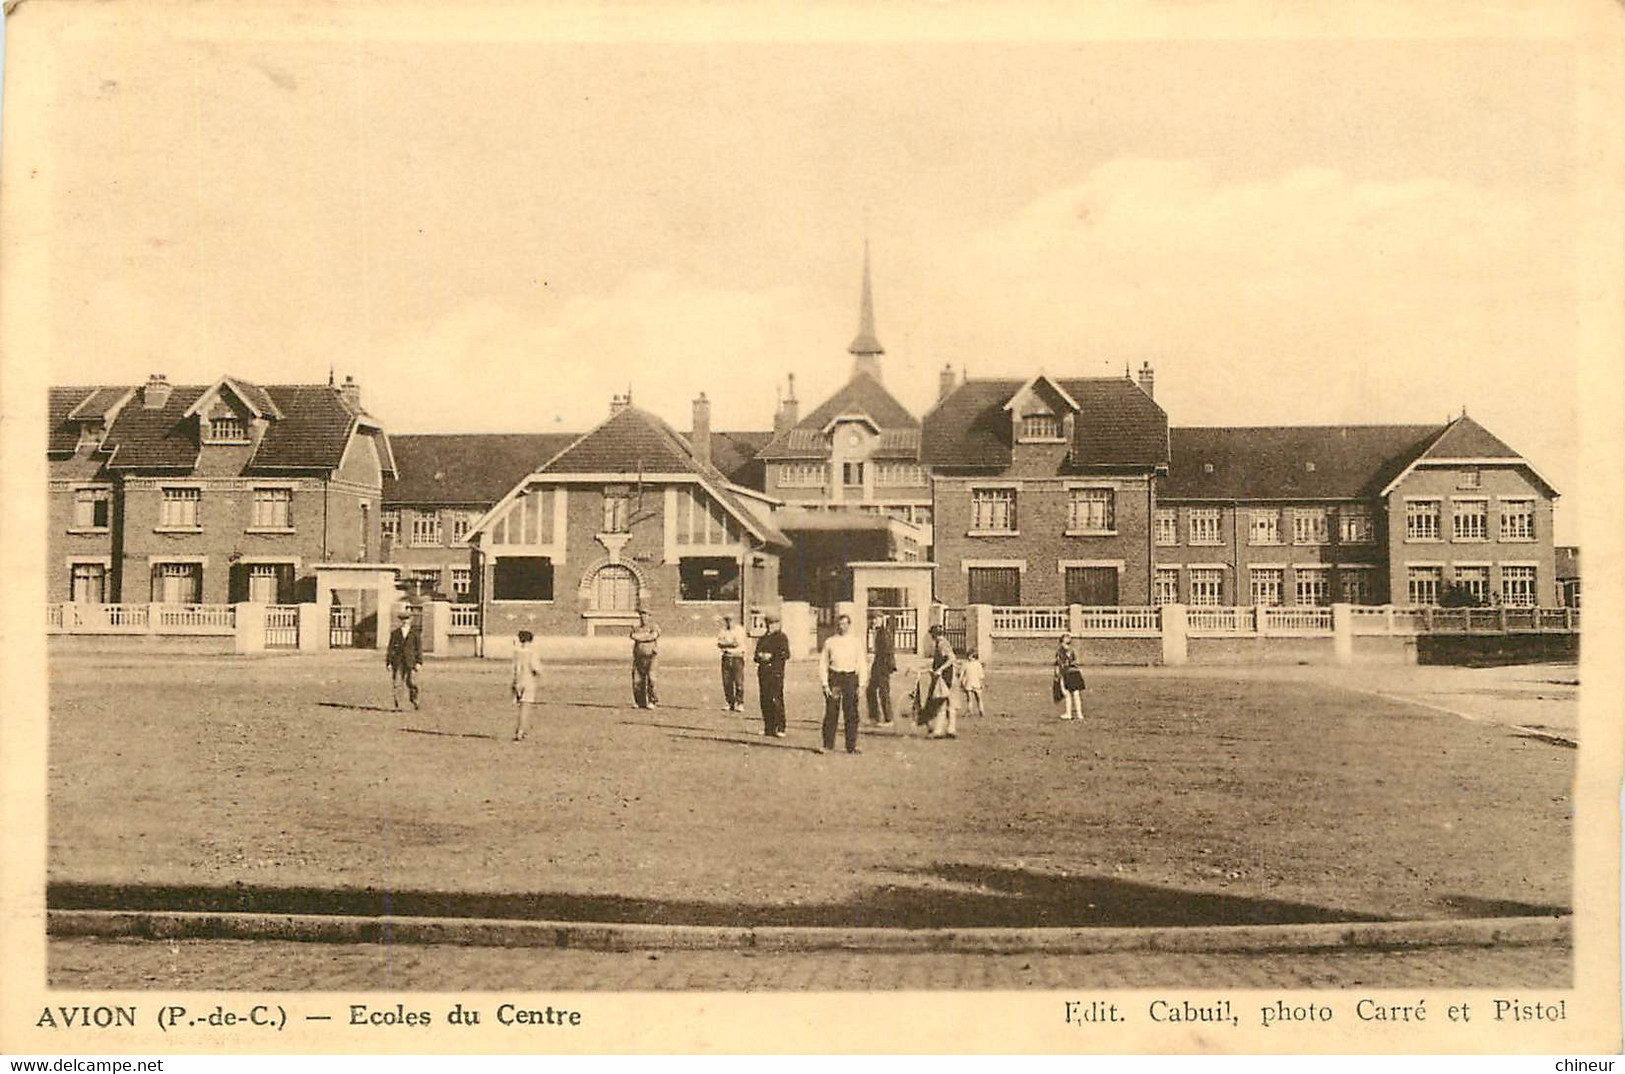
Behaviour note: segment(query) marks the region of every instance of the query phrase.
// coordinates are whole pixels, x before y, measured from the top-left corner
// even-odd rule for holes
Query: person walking
[[[888,619],[882,617],[876,628],[866,696],[870,723],[884,727],[892,727],[894,722],[891,677],[896,670],[894,633]]]
[[[938,718],[932,721],[930,738],[957,738],[957,707],[954,703],[953,689],[956,655],[943,627],[939,624],[931,627],[929,632],[932,639],[930,659],[932,681],[931,696],[943,701],[938,710]]]
[[[972,703],[974,703],[974,715],[979,716],[985,715],[983,696],[985,689],[985,670],[979,659],[977,650],[971,650],[961,669],[961,683],[966,695],[966,714],[971,715]]]
[[[770,611],[766,615],[767,631],[757,641],[754,653],[758,674],[759,697],[764,725],[763,736],[784,738],[787,734],[784,695],[785,670],[791,655],[788,639],[781,629],[779,615]]]
[[[1083,692],[1085,688],[1085,681],[1069,635],[1062,634],[1055,655],[1055,686],[1056,700],[1064,700],[1064,707],[1061,713],[1061,720],[1083,719]]]
[[[658,654],[659,627],[646,610],[639,610],[639,624],[633,628],[629,635],[632,642],[632,680],[634,704],[641,709],[653,709],[659,707],[655,679],[655,667]]]
[[[517,705],[517,719],[513,740],[518,742],[527,739],[536,708],[540,701],[541,679],[541,664],[540,653],[533,645],[533,633],[528,630],[520,630],[518,634],[513,659],[512,691]]]
[[[735,624],[732,615],[724,615],[722,628],[717,635],[716,643],[720,653],[720,669],[726,710],[732,712],[743,711],[745,695],[744,685],[745,632]]]
[[[404,609],[397,614],[397,624],[389,636],[386,652],[386,667],[390,670],[392,678],[392,697],[395,710],[400,708],[400,692],[402,685],[406,687],[410,703],[415,711],[420,708],[417,673],[422,663],[422,651],[421,632],[414,627],[411,612]]]
[[[819,674],[826,701],[820,753],[834,749],[837,725],[844,716],[844,745],[848,754],[859,754],[858,742],[859,722],[858,704],[863,675],[867,663],[863,638],[852,631],[852,617],[842,612],[837,619],[837,632],[826,641],[820,657]]]

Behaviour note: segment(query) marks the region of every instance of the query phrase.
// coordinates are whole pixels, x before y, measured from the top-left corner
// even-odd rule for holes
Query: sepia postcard
[[[0,566],[3,570],[0,1048],[12,1054],[707,1052],[1607,1053],[1620,1051],[1619,811],[1625,630],[1625,8],[1605,1],[1396,4],[418,4],[21,0],[7,9],[0,212]]]

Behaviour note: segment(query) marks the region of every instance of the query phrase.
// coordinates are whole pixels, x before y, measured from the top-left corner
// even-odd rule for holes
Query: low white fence
[[[300,610],[298,605],[267,605],[265,609],[265,645],[267,649],[284,649],[297,648],[299,640],[299,614]]]
[[[1068,606],[992,606],[992,637],[1056,637],[1070,630],[1070,612]]]
[[[185,605],[154,605],[158,621],[152,625],[155,632],[185,634],[232,634],[235,630],[235,607],[231,605],[215,605],[189,604]]]
[[[211,635],[229,636],[235,633],[235,607],[231,605],[185,604],[127,604],[63,602],[47,605],[47,630],[51,633],[94,634],[126,634]]]
[[[1193,636],[1220,635],[1236,635],[1256,633],[1257,609],[1250,607],[1194,606],[1189,609],[1187,620],[1188,633]]]
[[[480,623],[480,610],[478,604],[450,604],[448,633],[455,635],[470,635],[479,633]]]

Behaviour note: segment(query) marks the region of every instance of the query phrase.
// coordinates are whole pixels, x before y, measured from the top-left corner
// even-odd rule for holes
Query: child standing
[[[985,688],[985,671],[979,659],[979,653],[972,649],[962,667],[962,685],[965,691],[967,700],[967,715],[985,716],[983,698],[983,692]]]

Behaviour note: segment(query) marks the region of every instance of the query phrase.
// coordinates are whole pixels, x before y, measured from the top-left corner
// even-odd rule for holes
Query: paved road
[[[1565,945],[1493,948],[1443,947],[1387,952],[1231,954],[976,955],[946,954],[761,953],[730,951],[601,952],[568,950],[286,943],[263,941],[131,941],[69,939],[50,942],[49,981],[53,988],[205,990],[416,990],[435,991],[564,989],[590,991],[712,990],[831,991],[842,990],[988,990],[1158,987],[1267,988],[1571,987],[1571,949]]]

